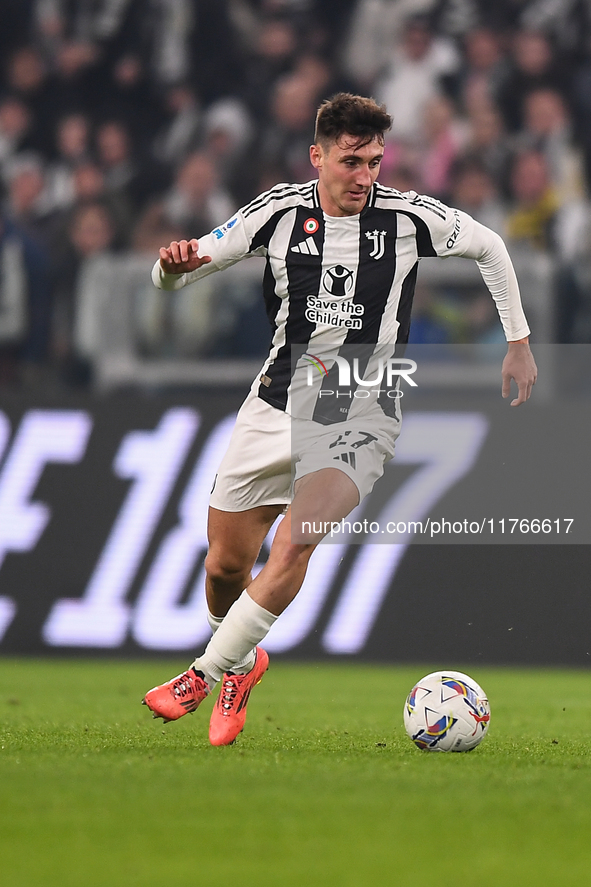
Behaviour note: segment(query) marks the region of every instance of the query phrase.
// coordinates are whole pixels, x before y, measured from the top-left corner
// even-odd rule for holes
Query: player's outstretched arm
[[[510,396],[511,380],[516,382],[518,390],[518,396],[511,401],[511,406],[517,406],[525,402],[530,396],[537,377],[537,367],[529,345],[529,338],[508,342],[508,351],[504,359],[502,367],[502,395],[505,399]]]
[[[189,241],[185,240],[171,242],[169,246],[160,248],[159,253],[160,265],[165,274],[178,274],[191,272],[212,261],[211,255],[199,256],[198,251],[198,242],[195,238]]]

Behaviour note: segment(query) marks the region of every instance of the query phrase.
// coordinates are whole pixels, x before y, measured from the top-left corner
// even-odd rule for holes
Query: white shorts
[[[393,457],[395,440],[399,431],[399,425],[394,430],[392,421],[379,412],[368,421],[368,416],[333,425],[324,425],[305,419],[295,419],[286,413],[271,406],[251,391],[240,409],[228,448],[219,467],[210,499],[210,506],[223,511],[239,512],[263,505],[289,505],[293,497],[293,483],[301,477],[327,467],[338,468],[351,478],[359,490],[360,501],[370,493],[376,481],[383,473],[385,463]]]

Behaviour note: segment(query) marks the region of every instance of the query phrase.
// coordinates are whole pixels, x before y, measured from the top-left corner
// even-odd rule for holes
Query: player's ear
[[[324,153],[321,143],[315,143],[310,146],[310,161],[313,167],[320,170],[323,161]]]

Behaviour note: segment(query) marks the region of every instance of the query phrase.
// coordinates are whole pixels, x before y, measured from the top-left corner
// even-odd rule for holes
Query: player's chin
[[[348,207],[349,208],[357,211],[363,208],[367,199],[367,192],[348,192],[345,198],[345,202]]]

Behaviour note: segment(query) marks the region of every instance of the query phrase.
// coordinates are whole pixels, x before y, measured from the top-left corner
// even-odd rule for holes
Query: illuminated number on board
[[[47,463],[78,463],[83,456],[92,425],[91,420],[87,413],[80,411],[31,410],[23,418],[4,463],[0,478],[0,567],[8,552],[29,552],[35,547],[51,517],[50,508],[44,503],[30,500]],[[0,597],[0,639],[16,614],[16,605],[10,597]],[[0,458],[6,446],[9,434],[9,424],[4,415],[0,413]]]
[[[211,633],[206,617],[207,612],[204,588],[205,576],[203,567],[193,584],[186,603],[178,603],[186,589],[199,556],[207,551],[206,521],[210,493],[221,455],[227,447],[236,416],[229,416],[221,422],[209,437],[199,457],[179,504],[179,523],[165,537],[152,563],[136,604],[133,623],[133,634],[138,643],[148,648],[173,650],[190,648],[208,639]]]
[[[402,464],[422,463],[423,467],[415,473],[401,486],[376,519],[382,528],[390,521],[419,521],[426,517],[433,506],[458,480],[470,471],[475,462],[488,430],[488,421],[483,415],[464,413],[417,413],[407,415],[403,423],[403,430],[396,444],[395,462]],[[362,546],[347,577],[323,638],[323,646],[330,652],[337,654],[351,654],[360,651],[366,643],[409,541],[401,544],[367,544]]]
[[[193,409],[175,408],[168,410],[154,431],[133,431],[125,436],[114,461],[114,471],[119,477],[133,481],[85,591],[82,599],[63,599],[56,602],[44,627],[43,634],[45,641],[51,645],[117,647],[124,641],[129,625],[130,611],[125,599],[157,525],[167,504],[173,487],[198,428],[199,420]]]

